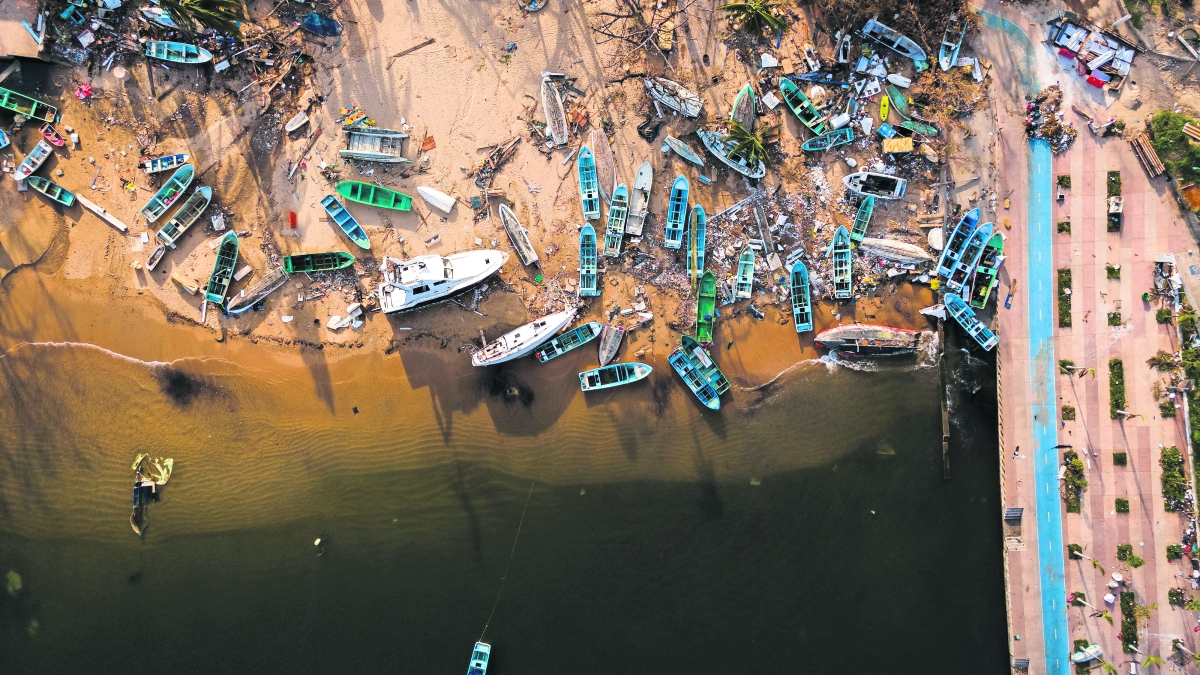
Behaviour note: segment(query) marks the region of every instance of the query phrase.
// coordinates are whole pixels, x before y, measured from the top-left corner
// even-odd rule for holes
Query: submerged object
[[[999,284],[997,280],[999,268],[1003,261],[1004,236],[997,231],[991,238],[985,248],[972,281],[969,294],[964,296],[969,302],[972,308],[979,309],[985,308],[992,289]]]
[[[870,18],[862,29],[862,35],[879,43],[914,61],[924,61],[927,57],[923,49],[914,41],[895,30]]]
[[[566,310],[537,319],[521,326],[488,343],[485,347],[472,355],[472,365],[479,367],[494,365],[520,358],[530,353],[573,320],[577,309],[571,308]]]
[[[322,199],[322,205],[330,217],[354,243],[364,249],[370,249],[370,242],[364,230],[344,206],[333,195],[328,195]]]
[[[614,387],[638,381],[650,375],[653,369],[649,365],[633,362],[635,363],[621,363],[607,366],[579,373],[581,388],[584,392]]]
[[[692,150],[688,145],[681,140],[668,134],[665,140],[666,144],[674,151],[686,160],[702,167],[705,165],[703,158]]]
[[[702,109],[703,101],[698,95],[675,82],[661,77],[646,78],[643,82],[651,97],[666,106],[682,113],[688,117],[697,117]]]
[[[967,241],[978,223],[981,213],[980,208],[975,208],[964,214],[950,236],[945,242],[938,263],[936,276],[943,279],[949,277],[955,268],[962,253]]]
[[[796,117],[814,134],[820,136],[826,132],[825,119],[803,92],[792,80],[784,78],[780,80],[780,91],[784,101]]]
[[[625,327],[618,325],[615,326],[608,322],[603,328],[601,334],[598,354],[600,365],[604,366],[611,362],[616,356],[619,350],[621,344],[625,336]]]
[[[318,36],[329,37],[341,35],[343,31],[343,27],[341,23],[331,17],[322,15],[314,11],[309,13],[303,20],[301,25],[303,29]]]
[[[933,261],[933,257],[920,247],[903,242],[888,239],[864,238],[860,244],[860,248],[864,253],[908,264],[921,264]]]
[[[851,244],[849,234],[844,226],[839,226],[835,233],[831,247],[834,264],[834,297],[838,299],[846,299],[852,296],[852,272],[850,254]]]
[[[607,202],[611,202],[615,193],[617,177],[615,163],[611,146],[604,131],[598,128],[591,131],[591,148],[596,170],[596,179],[601,197]]]
[[[169,155],[145,160],[138,165],[148,174],[152,174],[158,172],[175,168],[186,163],[189,157],[187,153],[181,153],[177,154]]]
[[[155,238],[164,245],[174,248],[178,239],[195,223],[211,201],[212,189],[206,185],[196,190],[165,225],[156,232]],[[147,264],[148,269],[153,269]]]
[[[189,64],[202,64],[212,60],[212,54],[208,50],[194,45],[176,42],[150,40],[145,43],[145,56],[174,63]]]
[[[14,180],[21,181],[27,179],[46,161],[53,151],[51,145],[43,140],[39,140],[37,144],[17,167],[13,174]]]
[[[227,310],[229,314],[238,315],[251,309],[276,290],[283,286],[289,277],[280,267],[272,267],[266,275],[258,279],[228,303]]]
[[[753,130],[755,120],[756,106],[755,93],[751,82],[747,82],[736,96],[731,109],[730,119],[739,123],[747,130]]]
[[[556,146],[564,145],[568,140],[568,127],[564,109],[559,91],[549,77],[544,77],[541,86],[541,97],[544,114],[547,122],[547,131]]]
[[[687,209],[689,190],[689,183],[686,177],[680,173],[675,180],[672,186],[668,207],[664,238],[664,247],[670,249],[677,249],[681,247],[683,238],[683,233]]]
[[[538,257],[527,232],[522,226],[515,214],[507,204],[500,204],[498,210],[500,220],[523,265],[531,265],[538,262]]]
[[[997,345],[999,341],[995,334],[978,320],[974,312],[959,295],[952,293],[946,293],[944,302],[949,313],[980,346],[989,351]]]
[[[611,257],[619,256],[621,252],[621,245],[624,233],[625,223],[627,217],[628,191],[627,187],[623,183],[618,186],[614,192],[608,212],[608,221],[604,241],[604,255]]]
[[[691,390],[706,407],[715,410],[720,408],[720,395],[730,390],[730,383],[719,368],[713,361],[708,351],[689,335],[682,335],[680,345],[668,357],[669,362]]]
[[[401,211],[411,211],[412,198],[406,194],[373,184],[356,181],[342,181],[336,184],[335,192],[347,200],[367,205]]]
[[[857,173],[847,175],[843,179],[844,186],[850,191],[865,195],[872,195],[886,199],[898,199],[904,196],[907,183],[906,179],[880,173],[862,171]]]
[[[403,312],[446,299],[483,281],[500,270],[510,257],[508,253],[495,250],[474,250],[444,256],[434,255],[423,255],[407,260],[385,257],[380,268],[384,279],[377,291],[383,313]]]
[[[850,235],[851,242],[861,242],[865,236],[873,213],[874,205],[874,195],[868,195],[860,204],[856,214],[856,217]]]
[[[544,343],[534,352],[534,357],[543,363],[585,344],[596,338],[601,334],[603,327],[601,323],[593,321],[583,324]]]
[[[650,192],[652,187],[653,173],[652,165],[647,161],[642,164],[636,173],[627,214],[625,229],[626,233],[636,236],[641,236],[645,218],[648,214]]]
[[[344,125],[341,131],[346,134],[347,148],[339,151],[339,156],[343,158],[388,163],[411,163],[411,161],[403,156],[403,142],[410,136],[403,132],[384,128],[356,125]]]
[[[689,277],[694,285],[704,269],[705,257],[705,243],[707,224],[707,217],[705,211],[701,205],[697,203],[692,207],[689,218],[688,236],[687,269]]]
[[[958,18],[957,13],[950,13],[939,51],[939,65],[942,71],[947,71],[957,63],[958,56],[967,27],[966,23]]]
[[[457,202],[456,199],[431,187],[421,186],[417,188],[418,194],[425,202],[443,212],[448,213],[452,210]]]
[[[813,330],[810,286],[807,268],[802,261],[797,260],[792,266],[791,273],[791,296],[795,328],[798,333]]]
[[[585,145],[580,148],[577,161],[578,175],[582,209],[584,220],[594,220],[600,218],[600,201],[598,193],[598,182],[596,174],[596,168],[592,151]]]
[[[173,458],[150,458],[148,453],[139,453],[135,458],[131,468],[134,473],[134,483],[132,497],[132,512],[130,518],[130,523],[135,533],[142,536],[147,526],[147,518],[146,507],[157,495],[158,487],[165,485],[173,473]]]
[[[852,142],[855,138],[852,127],[847,126],[810,139],[802,145],[802,150],[813,152],[827,150],[836,146]]]
[[[285,272],[291,274],[340,270],[350,267],[355,261],[355,257],[348,252],[335,251],[331,252],[305,253],[283,257],[282,267]]]
[[[875,357],[913,354],[918,349],[919,333],[915,331],[883,326],[856,323],[841,325],[816,335],[815,346],[849,356],[870,356]]]
[[[237,260],[239,248],[239,241],[235,232],[231,230],[223,235],[218,244],[216,257],[210,277],[205,289],[205,300],[223,306],[233,275]]]
[[[191,183],[195,174],[193,165],[185,164],[177,170],[139,212],[150,222],[156,222],[183,193]]]
[[[0,87],[0,107],[29,118],[45,122],[55,122],[59,112],[56,107],[10,90]]]
[[[579,256],[580,260],[579,273],[579,297],[601,295],[598,286],[598,265],[597,242],[595,230],[591,225],[585,223],[580,232],[579,245]]]
[[[715,311],[716,303],[716,278],[711,270],[704,270],[699,282],[696,309],[697,313],[696,324],[696,340],[701,344],[707,345],[712,342],[713,331],[716,317]]]
[[[737,144],[727,136],[715,132],[700,130],[697,133],[707,150],[729,167],[751,179],[760,179],[766,175],[766,167],[761,159],[756,160],[756,164],[752,166],[743,156],[734,154]]]
[[[30,187],[56,202],[68,207],[75,203],[75,195],[56,183],[47,179],[36,176],[29,176],[26,180]]]
[[[975,230],[968,239],[962,250],[962,254],[958,260],[953,271],[947,279],[947,289],[951,292],[960,292],[968,282],[976,267],[989,240],[993,233],[993,224],[989,222],[982,225]]]
[[[754,281],[753,277],[755,261],[755,253],[753,248],[747,244],[743,248],[739,258],[738,271],[736,279],[735,292],[735,298],[746,299],[751,297],[753,288]]]

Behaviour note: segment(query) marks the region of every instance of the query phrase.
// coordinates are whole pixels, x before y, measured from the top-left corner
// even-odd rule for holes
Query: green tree
[[[745,2],[734,2],[718,6],[718,9],[725,12],[735,19],[746,32],[756,37],[761,36],[766,29],[787,31],[788,27],[782,18],[773,12],[778,3],[774,0],[749,0]]]
[[[236,35],[239,31],[238,22],[246,19],[244,9],[239,0],[160,0],[160,5],[183,30],[190,35],[204,28],[210,28],[227,35]]]
[[[1158,665],[1160,666],[1165,664],[1165,660],[1160,657],[1156,656],[1148,655],[1143,662],[1144,666]]]
[[[729,156],[738,156],[744,158],[750,166],[754,166],[760,159],[765,165],[770,166],[771,162],[766,149],[766,145],[775,140],[779,133],[780,124],[763,126],[756,131],[750,131],[734,120],[730,120],[729,138],[736,144]]]

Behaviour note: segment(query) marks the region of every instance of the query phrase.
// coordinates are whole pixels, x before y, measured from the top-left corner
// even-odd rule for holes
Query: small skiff
[[[534,357],[543,363],[553,359],[567,352],[577,348],[598,337],[602,331],[604,325],[594,321],[583,324],[544,343],[534,352]]]
[[[803,92],[791,79],[783,78],[780,82],[780,90],[783,100],[796,117],[814,134],[821,135],[826,132],[825,119]]]
[[[46,123],[41,126],[40,131],[47,141],[48,141],[55,146],[61,147],[65,145],[65,140],[50,123]]]
[[[576,311],[574,307],[560,312],[549,315],[523,325],[494,340],[472,355],[472,365],[479,367],[494,365],[520,358],[529,354],[572,321]]]
[[[192,45],[183,43],[151,40],[146,43],[145,56],[174,63],[189,64],[199,64],[206,63],[212,60],[212,54],[208,50]]]
[[[848,32],[842,35],[837,42],[837,46],[835,52],[835,60],[841,64],[845,64],[849,62],[851,42],[851,34]]]
[[[703,158],[692,150],[688,145],[681,140],[671,135],[667,135],[665,141],[668,146],[676,153],[688,161],[702,167],[705,165]]]
[[[823,151],[844,144],[852,142],[855,138],[854,133],[852,128],[848,126],[810,139],[802,145],[802,150],[813,152]]]
[[[899,127],[913,131],[918,134],[929,137],[936,137],[940,131],[936,127],[927,124],[923,124],[914,120],[907,119],[899,123]]]
[[[283,271],[290,274],[299,273],[307,273],[338,270],[350,267],[355,261],[355,257],[348,252],[335,251],[331,252],[307,253],[283,257],[282,265]]]
[[[148,258],[145,264],[145,269],[148,271],[153,271],[166,254],[167,250],[167,246],[163,244],[159,244],[154,250]]]
[[[901,88],[908,88],[911,84],[911,79],[897,73],[892,73],[887,76],[887,81]]]
[[[178,240],[199,218],[211,201],[212,190],[208,185],[197,189],[166,224],[156,232],[155,238],[164,245],[174,248]]]
[[[701,344],[707,345],[712,342],[714,325],[716,316],[716,278],[711,270],[704,270],[699,282],[696,309],[697,313],[696,320],[696,340]]]
[[[25,180],[31,176],[48,158],[53,152],[50,144],[41,139],[34,148],[22,161],[17,167],[13,174],[14,179],[18,181]]]
[[[401,211],[411,211],[412,198],[408,195],[394,190],[371,184],[355,181],[343,181],[336,184],[335,191],[346,200],[377,207]]]
[[[751,179],[760,179],[766,175],[766,167],[762,160],[757,160],[757,165],[751,166],[742,156],[733,154],[737,145],[726,136],[715,132],[701,130],[696,132],[707,150],[725,164],[739,173]]]
[[[865,236],[873,213],[874,205],[874,196],[869,195],[860,203],[850,236],[852,242],[861,242]]]
[[[649,376],[653,369],[649,365],[633,362],[635,363],[619,363],[579,373],[581,388],[584,392],[610,388],[627,384],[641,380]]]
[[[998,345],[999,341],[995,334],[980,322],[973,311],[961,297],[953,293],[947,293],[945,297],[945,305],[948,312],[980,346],[989,351]]]
[[[173,19],[167,10],[159,7],[151,6],[144,6],[139,8],[139,12],[146,21],[171,30],[181,30],[181,28]]]
[[[11,90],[0,87],[0,107],[30,118],[45,122],[56,122],[59,110],[55,107]]]
[[[332,195],[328,195],[322,199],[322,205],[330,217],[354,243],[364,249],[370,249],[370,242],[363,229],[349,211]]]
[[[227,312],[234,315],[240,314],[250,310],[272,293],[286,283],[289,277],[278,267],[272,267],[267,274],[258,279],[232,299],[227,306]]]
[[[981,211],[978,207],[965,213],[947,240],[945,240],[938,262],[936,276],[943,279],[950,276],[954,270],[968,240],[975,229],[981,216]]]
[[[844,186],[852,192],[867,195],[872,195],[886,199],[898,199],[904,196],[907,183],[906,179],[880,173],[862,171],[857,173],[847,175],[843,179]]]
[[[177,169],[174,173],[158,191],[145,205],[139,212],[150,222],[155,222],[174,204],[192,182],[195,174],[193,165],[186,164]]]
[[[692,206],[688,221],[688,233],[687,270],[694,288],[704,269],[705,263],[705,245],[707,222],[706,213],[702,205],[698,203]]]
[[[628,188],[623,182],[615,190],[608,212],[608,222],[605,234],[603,254],[608,257],[616,257],[620,255],[628,207]]]
[[[547,122],[547,132],[555,144],[559,146],[566,144],[568,140],[568,126],[561,98],[558,90],[549,77],[544,77],[541,86],[541,96],[543,109]]]
[[[500,220],[514,247],[523,265],[532,265],[538,261],[538,257],[527,232],[522,226],[515,214],[507,204],[500,204],[498,210]]]
[[[457,202],[456,199],[431,187],[421,186],[417,188],[418,195],[427,203],[431,206],[443,212],[448,213],[452,210]]]
[[[290,133],[295,131],[308,122],[309,120],[307,113],[303,111],[300,111],[285,124],[285,132]]]
[[[616,357],[625,335],[625,328],[619,325],[615,326],[608,322],[604,327],[601,333],[598,355],[601,367],[607,365]]]
[[[791,296],[795,328],[798,333],[813,330],[813,320],[809,278],[807,268],[802,261],[797,260],[792,266],[791,273]]]
[[[914,41],[895,30],[870,18],[862,30],[862,35],[879,43],[914,61],[924,61],[927,57],[923,49]]]
[[[594,228],[589,224],[585,223],[580,232],[579,243],[579,297],[592,297],[601,295],[598,286],[598,259],[596,235]]]
[[[659,77],[653,77],[643,80],[644,84],[651,97],[669,108],[680,112],[689,117],[697,117],[702,109],[703,101],[697,94],[685,88],[676,82]]]
[[[217,247],[217,256],[208,282],[205,288],[205,300],[222,306],[233,276],[239,249],[239,241],[235,232],[231,230],[223,235]]]
[[[28,185],[52,200],[67,207],[71,206],[75,201],[75,195],[61,186],[47,179],[36,176],[29,176],[26,180]]]
[[[591,148],[595,162],[597,183],[601,197],[607,202],[611,203],[617,183],[615,162],[612,150],[607,136],[603,130],[598,128],[591,131]]]
[[[756,117],[756,106],[755,93],[751,83],[747,83],[738,93],[733,103],[730,114],[730,119],[739,123],[747,130],[753,130]]]
[[[649,162],[644,162],[639,168],[635,176],[626,222],[625,232],[637,237],[641,235],[645,218],[648,214],[649,199],[653,178],[653,168]]]
[[[981,258],[984,250],[993,233],[993,224],[989,222],[980,226],[973,232],[965,245],[953,272],[949,276],[946,283],[948,292],[959,293],[966,286]]]
[[[944,33],[939,52],[939,66],[944,72],[949,70],[956,64],[963,39],[968,25],[959,19],[957,13],[951,13]]]
[[[147,174],[151,174],[167,170],[173,169],[186,163],[190,155],[182,153],[144,160],[139,165]]]
[[[839,226],[835,233],[831,248],[834,264],[834,297],[838,299],[846,299],[852,296],[852,277],[850,252],[851,246],[849,234],[844,226]]]
[[[752,295],[754,282],[755,252],[753,248],[747,244],[743,248],[739,258],[738,269],[735,286],[735,297],[739,299],[749,299]]]
[[[687,178],[681,174],[674,181],[670,194],[664,239],[664,248],[679,249],[682,245],[684,227],[688,209],[689,183]]]
[[[720,409],[720,395],[730,390],[730,383],[713,361],[708,351],[689,335],[682,335],[680,345],[668,356],[668,361],[690,389],[705,406],[713,410]]]
[[[588,146],[584,145],[579,150],[577,164],[577,169],[581,199],[581,204],[584,220],[594,220],[600,218],[600,201],[598,191],[598,183],[596,175],[596,166],[592,152]]]
[[[906,97],[895,84],[889,83],[886,88],[888,93],[887,97],[891,104],[892,109],[901,116],[906,118],[910,116],[912,112]]]

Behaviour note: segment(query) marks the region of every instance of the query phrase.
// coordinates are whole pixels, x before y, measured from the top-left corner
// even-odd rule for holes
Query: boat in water
[[[852,294],[852,268],[850,255],[851,245],[849,234],[844,226],[839,226],[835,233],[830,249],[833,257],[834,267],[834,297],[838,299],[849,299]]]
[[[697,117],[700,113],[703,106],[703,100],[695,93],[675,82],[661,77],[651,77],[643,80],[644,85],[653,99],[672,109],[682,113],[687,117]]]
[[[150,222],[155,222],[167,211],[184,192],[193,180],[195,174],[193,165],[185,164],[174,173],[145,205],[139,212]]]
[[[645,219],[648,214],[648,210],[653,177],[652,165],[647,161],[642,164],[636,173],[627,214],[625,229],[626,233],[635,236],[641,236]]]
[[[868,195],[859,205],[850,235],[851,242],[861,242],[864,238],[868,228],[873,213],[874,205],[874,195]]]
[[[141,537],[148,526],[147,506],[158,498],[158,488],[167,483],[173,471],[173,458],[152,458],[146,453],[139,453],[135,458],[131,468],[134,473],[134,482],[132,496],[132,510],[130,521],[133,531]]]
[[[145,173],[151,174],[176,168],[185,164],[189,158],[189,155],[185,153],[176,154],[153,158],[142,161],[139,165]]]
[[[747,244],[743,248],[739,258],[738,268],[735,285],[735,297],[741,299],[749,299],[752,295],[754,280],[755,254],[754,248]]]
[[[10,90],[0,87],[0,108],[6,109],[26,117],[44,122],[56,122],[59,111],[56,107]]]
[[[918,348],[920,335],[918,331],[882,326],[855,323],[841,325],[818,334],[815,339],[815,346],[848,356],[881,357],[914,354]]]
[[[688,197],[690,189],[688,179],[680,173],[673,183],[670,195],[664,237],[664,247],[670,249],[679,249],[682,245],[684,228],[688,205]]]
[[[289,277],[280,267],[272,267],[268,273],[254,282],[235,297],[231,299],[227,306],[227,312],[232,315],[240,315],[256,306],[272,293],[283,286]]]
[[[981,216],[981,211],[978,207],[964,214],[948,239],[944,242],[937,266],[936,276],[941,279],[948,278],[955,268],[962,254],[967,241],[975,229]]]
[[[809,278],[807,268],[802,261],[797,260],[793,264],[791,270],[791,297],[795,327],[798,333],[813,330],[813,320]]]
[[[581,199],[581,205],[584,221],[600,219],[600,203],[595,161],[592,152],[588,146],[584,145],[580,149],[577,162],[577,169]]]
[[[951,292],[961,292],[968,283],[976,268],[984,250],[993,233],[993,224],[989,222],[982,225],[975,230],[968,239],[958,260],[953,271],[947,279],[947,289]]]
[[[978,320],[975,313],[959,295],[952,293],[945,293],[944,300],[946,310],[980,346],[989,351],[996,347],[999,341],[995,334]]]
[[[603,324],[592,321],[577,327],[544,343],[534,352],[534,356],[539,361],[544,363],[581,346],[598,337],[603,329]]]
[[[694,286],[704,270],[705,256],[705,242],[707,226],[707,217],[705,211],[701,205],[697,203],[692,208],[688,220],[688,233],[687,270],[694,288]]]
[[[720,396],[730,390],[730,383],[712,359],[711,354],[691,336],[683,335],[679,346],[668,357],[669,362],[691,390],[706,407],[715,410],[720,409]]]
[[[350,201],[381,208],[402,211],[411,211],[412,198],[406,194],[373,184],[356,181],[341,181],[334,187],[337,194]]]
[[[402,131],[359,125],[344,125],[341,129],[346,136],[347,148],[338,151],[341,158],[386,163],[411,163],[411,161],[403,156],[403,143],[410,136]]]
[[[924,61],[927,57],[923,49],[914,41],[895,30],[870,18],[861,32],[864,37],[875,41],[914,61]]]
[[[648,364],[636,363],[619,363],[579,373],[581,390],[585,392],[615,387],[635,382],[643,379],[650,375],[653,369]]]
[[[844,187],[852,192],[864,195],[871,195],[886,199],[898,199],[904,196],[907,183],[906,179],[880,173],[862,171],[857,173],[847,175],[843,179]]]
[[[666,137],[665,142],[672,150],[686,160],[699,166],[704,167],[705,163],[702,157],[691,149],[688,145],[681,140],[668,134]]]
[[[906,264],[922,264],[933,262],[934,258],[921,247],[896,240],[872,238],[863,238],[860,243],[860,250],[867,254]]]
[[[36,176],[31,176],[26,179],[29,186],[46,197],[64,206],[68,207],[74,204],[75,200],[75,195],[56,183],[47,179]]]
[[[435,302],[442,301],[483,281],[499,271],[509,259],[509,253],[495,250],[474,250],[444,256],[434,255],[424,255],[406,260],[384,257],[381,267],[383,280],[377,291],[383,313],[404,312]]]
[[[471,659],[469,663],[468,671],[467,675],[486,675],[487,666],[490,655],[491,647],[488,643],[477,642],[474,647]],[[547,0],[542,0],[544,4]]]
[[[701,344],[706,345],[712,342],[713,333],[716,315],[716,278],[712,270],[705,270],[699,280],[696,308],[697,315],[696,320],[696,340]]]
[[[507,204],[500,204],[498,208],[499,218],[523,265],[527,266],[537,263],[539,259],[527,232],[511,209]]]
[[[327,213],[334,222],[355,244],[366,250],[370,249],[370,242],[363,229],[349,211],[332,195],[327,195],[321,202]]]
[[[803,150],[811,152],[817,152],[824,151],[837,146],[848,143],[853,142],[855,138],[852,127],[847,126],[810,139],[801,146]]]
[[[543,77],[541,88],[541,97],[542,105],[547,124],[546,131],[556,146],[560,146],[566,144],[568,140],[568,126],[565,113],[560,94],[557,88],[549,77]]]
[[[751,179],[762,179],[766,174],[766,167],[761,159],[756,159],[756,164],[752,165],[743,156],[734,154],[737,144],[725,135],[710,131],[698,130],[697,134],[707,150],[725,164],[739,173]]]
[[[591,131],[591,145],[589,146],[592,151],[596,169],[596,177],[598,187],[601,197],[610,204],[615,193],[617,177],[614,156],[607,135],[602,129],[596,128]]]
[[[235,232],[231,230],[223,235],[220,239],[216,250],[217,254],[208,282],[205,288],[205,300],[220,305],[224,304],[226,295],[233,276],[237,260],[239,248],[239,241]]]
[[[199,218],[211,201],[212,189],[206,185],[197,189],[184,203],[171,219],[161,228],[156,233],[155,238],[164,245],[175,249],[178,240]]]
[[[580,232],[579,245],[579,256],[580,260],[579,273],[579,297],[600,296],[598,285],[598,264],[597,241],[595,230],[590,224],[585,223]]]
[[[986,307],[991,291],[997,284],[999,268],[1003,261],[1004,236],[997,231],[991,238],[985,247],[972,281],[969,293],[964,287],[964,299],[968,299],[972,309],[982,309]]]
[[[348,252],[335,251],[331,252],[306,253],[285,256],[282,261],[282,267],[285,272],[290,274],[299,273],[309,273],[340,270],[350,267],[355,261],[355,257]]]
[[[618,325],[614,325],[608,322],[602,329],[598,351],[599,362],[601,366],[608,365],[616,356],[619,350],[621,344],[625,336],[625,327]]]
[[[608,212],[608,221],[604,241],[604,255],[610,257],[620,256],[627,212],[629,190],[623,182],[615,189]]]
[[[418,195],[427,203],[431,206],[445,213],[449,213],[454,207],[457,202],[456,199],[431,187],[421,186],[417,188]]]
[[[540,318],[519,327],[494,340],[472,355],[472,365],[479,367],[495,365],[526,356],[572,321],[576,312],[575,307]]]
[[[184,64],[199,64],[206,63],[212,60],[212,54],[208,50],[194,45],[176,42],[150,40],[146,42],[144,54],[149,57],[170,62]]]
[[[753,130],[756,117],[756,102],[754,89],[752,83],[747,82],[737,94],[733,103],[730,114],[730,119],[739,123],[747,130]]]
[[[967,27],[966,22],[960,20],[957,13],[951,13],[942,40],[939,52],[939,65],[942,71],[947,71],[956,64],[961,46]]]
[[[52,146],[44,140],[39,140],[37,144],[17,167],[13,174],[14,179],[18,181],[26,180],[46,161],[53,152]]]
[[[820,136],[826,133],[825,117],[816,108],[795,82],[787,78],[780,78],[780,91],[784,101],[793,113],[813,134]]]

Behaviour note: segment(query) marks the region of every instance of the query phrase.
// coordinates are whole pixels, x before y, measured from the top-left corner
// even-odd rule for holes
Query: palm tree
[[[1118,670],[1113,666],[1106,661],[1100,659],[1100,664],[1102,667],[1103,671],[1109,675],[1118,675]]]
[[[730,120],[728,138],[736,144],[728,156],[732,157],[736,155],[745,159],[750,166],[754,166],[760,160],[769,167],[771,163],[765,146],[775,140],[779,132],[780,125],[771,125],[762,127],[756,132],[747,129],[735,120]]]
[[[227,35],[236,35],[239,31],[238,22],[246,19],[243,7],[238,0],[160,0],[160,6],[165,9],[175,23],[185,32],[191,35],[203,28],[210,28]]]
[[[1111,627],[1113,624],[1113,618],[1108,611],[1105,610],[1100,613],[1101,618],[1104,618],[1109,624]]]
[[[748,0],[744,2],[733,2],[718,6],[718,8],[734,17],[745,31],[754,36],[761,36],[766,28],[782,31],[788,30],[787,24],[778,16],[771,11],[777,6],[776,0]]]
[[[1165,660],[1160,657],[1156,656],[1146,656],[1143,662],[1143,666],[1158,665],[1160,666],[1165,664]]]

